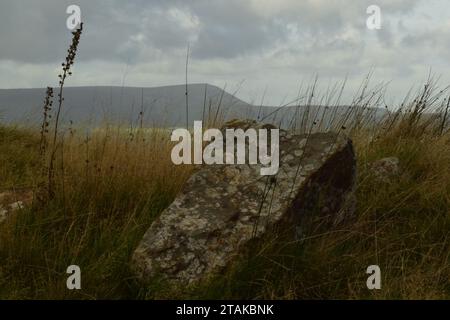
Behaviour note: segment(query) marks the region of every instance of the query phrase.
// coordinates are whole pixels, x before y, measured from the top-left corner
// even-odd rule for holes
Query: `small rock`
[[[19,210],[24,208],[26,206],[31,203],[32,197],[33,195],[31,191],[6,191],[0,193],[0,223],[4,222],[10,215]]]
[[[8,212],[9,211],[2,208],[0,208],[0,223],[4,221],[6,219]]]
[[[18,202],[11,203],[9,206],[10,210],[14,211],[17,210],[22,209],[24,207],[24,203],[21,201],[16,201]]]
[[[400,170],[399,169],[399,159],[396,157],[387,157],[378,160],[372,163],[370,167],[370,170],[378,180],[386,182],[390,181],[391,178],[398,175]]]

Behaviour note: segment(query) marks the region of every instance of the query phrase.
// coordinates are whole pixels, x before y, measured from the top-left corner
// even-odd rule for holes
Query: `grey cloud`
[[[0,83],[9,85],[8,77],[20,65],[20,71],[13,77],[20,83],[30,84],[39,83],[51,66],[58,66],[64,57],[71,36],[65,25],[67,4],[80,4],[85,27],[73,80],[77,83],[102,84],[109,79],[122,79],[121,70],[128,64],[127,84],[142,83],[162,85],[169,81],[182,82],[184,61],[188,41],[192,51],[190,70],[192,78],[204,82],[215,81],[220,87],[225,82],[239,81],[246,77],[254,77],[255,82],[276,81],[279,87],[297,86],[289,82],[317,71],[320,76],[341,78],[348,74],[366,73],[371,66],[380,66],[385,76],[417,78],[424,65],[436,63],[440,67],[449,65],[444,60],[450,52],[450,32],[446,31],[445,21],[441,21],[441,27],[412,32],[408,18],[422,14],[416,8],[426,5],[428,0],[334,0],[272,0],[95,0],[0,0],[0,71]],[[366,27],[366,8],[372,4],[380,5],[383,17],[383,29],[369,32]],[[442,3],[442,10],[449,9],[446,0],[433,0]]]
[[[286,42],[290,32],[288,26],[296,25],[300,39],[321,38],[329,41],[350,28],[356,29],[360,32],[364,31],[365,7],[371,1],[360,1],[350,9],[348,3],[341,1],[296,2],[285,10],[277,14],[263,16],[257,12],[257,8],[248,1],[227,0],[207,1],[166,1],[158,0],[148,1],[138,0],[125,2],[117,0],[110,1],[68,0],[59,1],[43,0],[32,1],[16,0],[6,0],[1,3],[0,20],[0,36],[3,42],[0,53],[0,59],[35,63],[52,62],[60,59],[64,54],[69,32],[65,27],[66,16],[65,9],[70,4],[79,4],[82,10],[82,16],[86,26],[81,47],[79,59],[84,61],[95,59],[137,63],[152,59],[151,52],[161,52],[170,55],[185,48],[188,41],[192,43],[193,57],[198,59],[233,58],[250,54],[256,54]],[[385,14],[410,11],[416,1],[380,1]],[[180,12],[191,16],[198,21],[198,28],[188,29],[169,16],[170,9],[176,9]],[[380,40],[386,43],[391,41],[389,33],[385,32],[380,34]]]
[[[222,23],[218,25],[210,24],[204,24],[198,36],[198,40],[194,45],[194,49],[193,54],[195,58],[203,59],[214,58],[232,58],[251,53],[258,53],[262,50],[272,47],[278,42],[285,41],[287,34],[283,26],[272,21],[261,23],[243,20],[241,23]]]

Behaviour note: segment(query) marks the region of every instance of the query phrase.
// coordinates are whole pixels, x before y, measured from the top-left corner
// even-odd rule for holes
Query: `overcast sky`
[[[59,67],[64,58],[71,36],[66,26],[66,7],[71,4],[79,5],[85,26],[73,75],[66,83],[71,86],[96,85],[158,86],[184,83],[184,72],[187,44],[191,47],[189,71],[189,82],[213,84],[222,87],[226,84],[228,92],[233,92],[242,84],[238,96],[246,101],[260,103],[262,94],[267,89],[265,103],[276,104],[296,97],[300,83],[309,83],[316,73],[323,86],[348,77],[348,91],[355,90],[368,72],[373,69],[373,83],[390,81],[388,96],[393,99],[405,94],[412,85],[418,85],[426,79],[430,69],[436,74],[442,76],[442,85],[450,84],[450,0],[207,0],[108,0],[67,1],[63,0],[0,0],[0,88],[43,87],[56,84]],[[381,10],[382,24],[380,30],[370,30],[366,27],[367,7],[372,4],[378,5]]]

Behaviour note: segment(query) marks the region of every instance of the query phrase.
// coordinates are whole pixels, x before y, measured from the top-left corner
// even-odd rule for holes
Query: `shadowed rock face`
[[[277,174],[273,176],[260,176],[261,165],[205,165],[192,175],[180,193],[173,202],[150,227],[133,255],[133,264],[140,278],[147,278],[157,275],[185,284],[193,283],[211,276],[232,262],[246,247],[252,239],[260,238],[275,228],[291,232],[294,239],[303,219],[316,206],[321,197],[322,211],[335,214],[336,221],[342,219],[343,205],[349,199],[354,187],[356,164],[352,145],[350,139],[331,133],[318,133],[310,135],[293,135],[280,130],[280,166]],[[263,126],[252,122],[232,122],[224,127],[259,128]]]

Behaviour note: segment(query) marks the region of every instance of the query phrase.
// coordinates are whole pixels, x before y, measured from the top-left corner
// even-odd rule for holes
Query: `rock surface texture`
[[[272,176],[260,176],[261,165],[204,165],[190,177],[183,189],[172,203],[149,228],[133,255],[133,265],[139,277],[145,279],[158,275],[183,284],[190,284],[207,278],[222,270],[234,260],[253,239],[260,238],[275,228],[290,232],[294,238],[304,216],[316,208],[320,197],[322,211],[333,213],[336,220],[342,219],[341,215],[353,192],[356,170],[356,161],[351,141],[342,135],[331,133],[317,133],[309,135],[296,135],[280,130],[280,166],[277,174]],[[235,121],[227,124],[222,128],[273,128],[273,126],[259,124],[249,121]]]

